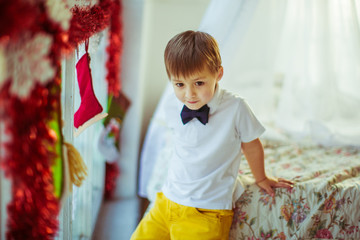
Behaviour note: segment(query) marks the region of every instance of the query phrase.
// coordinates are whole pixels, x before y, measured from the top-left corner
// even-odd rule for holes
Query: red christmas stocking
[[[86,53],[82,56],[76,65],[78,85],[79,85],[81,99],[81,103],[79,108],[74,115],[74,125],[77,130],[74,134],[76,138],[81,132],[94,123],[102,119],[108,115],[107,113],[101,113],[103,109],[95,95],[93,88],[92,81],[91,71],[90,66],[90,57],[88,53],[88,41],[86,41],[85,44]]]

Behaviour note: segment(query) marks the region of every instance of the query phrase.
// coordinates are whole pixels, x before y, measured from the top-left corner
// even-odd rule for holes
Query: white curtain
[[[277,80],[277,76],[274,72],[275,60],[278,51],[280,35],[284,21],[284,16],[287,0],[248,0],[238,1],[232,0],[220,1],[214,0],[211,3],[199,30],[207,32],[214,36],[217,40],[219,44],[223,62],[224,72],[224,76],[220,83],[222,87],[226,88],[241,95],[246,98],[257,115],[263,121],[269,122],[273,121],[275,108],[275,101],[277,93],[274,85]],[[221,13],[217,18],[217,24],[211,23],[213,14]],[[222,30],[228,29],[226,32]]]
[[[298,139],[309,138],[314,141],[326,145],[346,144],[351,145],[360,145],[360,82],[360,5],[358,0],[299,0],[295,1],[283,0],[236,1],[230,0],[224,1],[214,0],[210,5],[200,29],[209,32],[218,40],[221,49],[225,74],[221,82],[222,86],[238,93],[246,98],[260,119],[267,125],[279,128],[294,138]]]
[[[224,66],[224,76],[220,83],[222,87],[237,93],[247,99],[257,116],[266,126],[269,132],[281,132],[295,140],[308,140],[325,145],[360,145],[360,0],[212,0],[198,30],[207,32],[214,36],[219,44]],[[150,172],[157,155],[147,154],[148,143],[165,139],[156,129],[160,128],[155,120],[161,118],[162,103],[160,102],[149,129],[144,145],[141,164],[145,164]],[[142,183],[141,179],[148,179],[150,175],[144,175],[140,173],[140,191],[146,189],[146,181]],[[155,146],[151,146],[152,152],[157,151]],[[168,87],[164,94],[172,90]]]
[[[341,144],[360,145],[360,24],[360,15],[359,1],[349,0],[322,0],[318,1],[289,1],[286,11],[278,56],[276,70],[283,75],[283,84],[276,113],[276,124],[285,130],[298,136],[310,136],[315,141],[327,145]]]

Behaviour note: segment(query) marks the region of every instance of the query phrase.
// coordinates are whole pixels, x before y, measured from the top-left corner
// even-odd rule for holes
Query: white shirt
[[[208,124],[204,125],[196,118],[184,125],[181,120],[180,115],[183,105],[173,94],[169,96],[165,109],[167,116],[166,120],[174,135],[174,149],[172,157],[169,161],[169,167],[167,179],[162,190],[165,196],[171,200],[179,204],[192,207],[211,209],[232,209],[233,198],[237,199],[243,191],[242,189],[235,191],[235,187],[241,189],[241,185],[235,186],[241,157],[241,142],[249,142],[257,138],[264,132],[264,128],[254,115],[244,99],[225,90],[220,89],[218,85],[212,100],[207,104],[210,108]],[[236,196],[232,195],[236,191]]]

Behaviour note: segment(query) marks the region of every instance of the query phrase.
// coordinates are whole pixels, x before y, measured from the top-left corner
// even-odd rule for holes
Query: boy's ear
[[[222,79],[223,75],[223,68],[221,65],[220,67],[217,74],[218,74],[217,77],[217,81],[220,81]]]

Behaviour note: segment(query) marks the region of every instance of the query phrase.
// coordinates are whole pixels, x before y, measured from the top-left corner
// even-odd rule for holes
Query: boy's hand
[[[267,193],[273,197],[275,196],[273,188],[286,188],[291,189],[293,186],[293,182],[282,178],[278,178],[268,177],[266,175],[264,164],[264,151],[260,140],[258,138],[250,142],[242,143],[241,147],[244,154],[247,160],[251,170],[255,178],[258,179],[256,183],[260,188],[264,189]]]
[[[293,188],[293,182],[282,178],[280,178],[266,177],[266,178],[255,183],[259,186],[259,187],[263,189],[272,197],[274,197],[275,196],[273,188],[286,188],[290,189]]]

